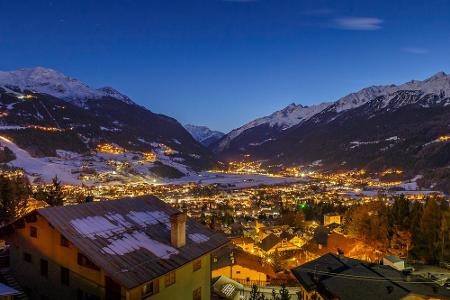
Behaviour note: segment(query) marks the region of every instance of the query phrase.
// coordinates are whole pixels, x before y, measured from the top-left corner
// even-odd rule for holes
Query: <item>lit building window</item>
[[[142,287],[142,298],[153,295],[159,293],[159,280],[157,279],[155,280],[153,280],[153,281],[146,284]]]
[[[193,291],[193,300],[201,300],[202,298],[202,296],[201,287],[198,288]]]
[[[173,272],[171,272],[167,274],[166,273],[165,280],[165,286],[167,287],[174,284],[176,281],[176,275],[174,270]]]
[[[195,260],[193,263],[193,271],[197,271],[197,270],[201,269],[201,259],[197,259],[199,260]]]

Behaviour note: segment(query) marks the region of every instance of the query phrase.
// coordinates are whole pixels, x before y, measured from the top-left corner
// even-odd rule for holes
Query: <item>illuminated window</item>
[[[153,295],[159,293],[159,280],[157,279],[144,285],[142,289],[142,298]]]
[[[193,271],[197,271],[197,270],[201,269],[201,259],[199,259],[193,262]]]
[[[176,281],[176,275],[174,270],[173,272],[171,272],[167,274],[166,273],[165,280],[165,286],[167,287],[174,284]]]
[[[201,294],[202,294],[201,291],[201,287],[198,288],[193,291],[193,300],[200,300],[202,299]]]
[[[37,228],[33,226],[30,226],[30,236],[34,238],[37,238]]]

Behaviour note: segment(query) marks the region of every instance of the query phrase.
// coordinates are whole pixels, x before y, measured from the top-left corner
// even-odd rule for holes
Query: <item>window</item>
[[[201,259],[199,259],[193,262],[193,271],[197,271],[197,270],[201,269]]]
[[[201,300],[202,297],[201,296],[202,292],[201,294],[201,287],[198,288],[193,291],[193,300]]]
[[[23,260],[26,262],[31,263],[32,261],[32,255],[30,253],[24,252],[23,255]]]
[[[144,285],[142,289],[142,298],[153,295],[159,293],[159,280],[157,279]]]
[[[37,238],[37,228],[34,226],[30,226],[30,236],[34,238]]]
[[[240,274],[241,272],[240,271],[236,271],[236,274]]]
[[[70,282],[70,273],[69,269],[65,268],[66,267],[61,267],[61,284],[64,285],[69,286]]]
[[[60,245],[64,247],[69,247],[69,242],[62,234],[60,237]]]
[[[165,280],[165,286],[167,287],[174,284],[176,281],[176,275],[174,270],[173,272],[171,272],[167,274],[166,273]]]
[[[47,261],[43,259],[41,259],[40,262],[40,272],[41,276],[48,278],[48,261]]]
[[[78,253],[77,260],[79,265],[82,266],[96,270],[99,270],[99,268],[91,261],[84,255],[82,253]]]

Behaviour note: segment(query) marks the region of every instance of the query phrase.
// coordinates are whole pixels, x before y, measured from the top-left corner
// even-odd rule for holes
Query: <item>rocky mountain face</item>
[[[191,134],[194,139],[202,144],[207,147],[212,144],[221,139],[225,134],[221,132],[217,131],[214,131],[205,126],[200,126],[188,124],[184,125],[185,129]]]
[[[450,130],[450,76],[442,72],[422,81],[414,80],[401,85],[374,86],[346,96],[329,105],[296,124],[280,130],[269,122],[254,126],[245,125],[240,128],[249,127],[233,137],[234,130],[215,144],[215,150],[222,159],[239,159],[244,154],[250,154],[253,159],[259,159],[271,164],[294,165],[321,165],[325,168],[346,169],[357,168],[366,168],[370,170],[380,170],[396,167],[401,168],[413,173],[428,173],[432,171],[442,177],[450,175]],[[222,146],[226,140],[227,146]],[[438,180],[433,184],[439,184]]]
[[[0,72],[0,135],[13,141],[18,146],[36,157],[55,157],[58,150],[69,151],[83,155],[95,151],[99,144],[110,144],[129,151],[151,152],[164,147],[171,150],[169,158],[194,170],[198,170],[210,167],[215,162],[209,151],[199,143],[174,119],[164,115],[156,114],[145,108],[134,103],[131,99],[110,87],[97,89],[92,88],[78,80],[66,76],[53,70],[40,68],[22,69],[10,72]]]

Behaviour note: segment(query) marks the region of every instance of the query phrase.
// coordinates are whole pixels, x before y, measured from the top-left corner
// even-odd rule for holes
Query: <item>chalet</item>
[[[221,234],[215,233],[155,197],[147,196],[117,200],[86,203],[77,205],[37,209],[2,230],[2,234],[10,245],[10,265],[11,271],[31,299],[93,300],[98,299],[116,300],[121,299],[210,299],[211,272],[210,265],[210,253],[229,241]]]
[[[300,287],[299,300],[326,300],[330,299],[353,300],[375,300],[382,299],[386,300],[403,299],[450,299],[450,291],[435,284],[429,281],[425,281],[419,277],[405,276],[403,273],[388,266],[373,264],[339,255],[329,253],[302,265],[292,270],[292,272],[297,279]]]
[[[240,238],[235,238],[231,240],[231,243],[241,248],[246,252],[250,253],[254,253],[255,251],[255,243],[253,239],[249,237],[238,237]]]
[[[239,249],[231,247],[223,247],[214,253],[213,252],[212,269],[212,277],[225,276],[246,285],[258,284],[259,285],[264,285],[269,282],[275,276],[275,272],[270,264],[264,262],[263,259],[255,255],[250,254]]]
[[[301,248],[306,242],[304,238],[303,238],[298,234],[292,234],[286,231],[284,231],[280,236],[281,239],[294,245],[298,248]]]
[[[275,253],[275,251],[281,252],[285,251],[294,250],[298,250],[299,248],[294,244],[288,241],[288,237],[286,236],[281,237],[281,236],[282,235],[278,236],[272,233],[265,237],[258,245],[259,250],[260,248],[260,253],[263,255],[269,255]],[[289,235],[289,238],[293,236]]]

